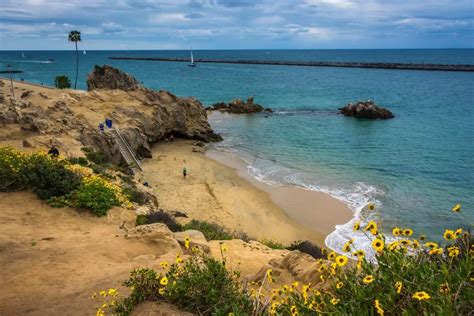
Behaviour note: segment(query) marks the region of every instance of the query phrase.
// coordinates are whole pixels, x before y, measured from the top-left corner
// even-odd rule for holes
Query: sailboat
[[[190,56],[190,64],[187,65],[190,67],[196,67],[196,64],[194,62],[193,52],[191,49]]]
[[[21,52],[21,56],[24,60],[25,56],[24,52]]]
[[[86,55],[86,50],[83,50],[83,55]]]

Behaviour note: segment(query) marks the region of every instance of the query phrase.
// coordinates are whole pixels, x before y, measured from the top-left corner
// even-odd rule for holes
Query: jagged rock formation
[[[107,65],[100,66],[95,64],[94,70],[88,75],[86,83],[89,91],[99,89],[107,89],[112,90],[117,89],[126,91],[130,91],[139,89],[144,88],[134,77],[111,66]]]
[[[207,120],[207,114],[201,103],[193,98],[180,98],[166,91],[157,92],[140,86],[134,78],[110,66],[97,67],[89,78],[90,92],[26,87],[31,91],[20,100],[4,99],[0,104],[0,140],[28,139],[33,148],[38,147],[44,148],[54,144],[63,153],[77,156],[82,155],[80,147],[90,147],[105,154],[112,163],[119,164],[122,160],[118,147],[114,139],[99,131],[98,125],[107,118],[112,120],[114,125],[119,127],[123,136],[130,144],[133,150],[143,157],[151,157],[150,145],[171,135],[178,137],[208,142],[222,140],[220,136],[214,133]],[[121,90],[110,90],[120,86]]]
[[[273,112],[273,110],[269,108],[265,108],[259,104],[254,103],[254,97],[249,97],[246,102],[240,99],[233,100],[229,103],[221,102],[213,104],[211,107],[205,109],[209,111],[213,111],[217,110],[221,112],[225,112],[235,114],[246,114],[262,112],[262,111],[269,112]]]
[[[344,107],[338,109],[340,113],[346,116],[351,116],[359,118],[378,119],[389,119],[394,117],[393,113],[389,110],[385,108],[377,106],[373,101],[368,100],[367,102],[358,102],[354,104],[350,103]]]

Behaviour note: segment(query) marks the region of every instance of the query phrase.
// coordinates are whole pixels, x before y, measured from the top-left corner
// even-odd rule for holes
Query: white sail
[[[193,52],[191,49],[191,64],[194,64]]]
[[[86,50],[84,50],[83,52],[84,56],[86,54]]]
[[[24,52],[21,53],[22,58],[25,58]]]

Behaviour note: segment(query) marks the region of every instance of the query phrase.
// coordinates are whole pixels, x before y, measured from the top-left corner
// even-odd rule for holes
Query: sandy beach
[[[345,204],[325,194],[294,187],[276,187],[259,182],[248,175],[244,162],[214,151],[204,152],[204,148],[193,146],[194,141],[177,140],[172,143],[158,143],[153,148],[153,158],[145,160],[144,165],[145,169],[142,178],[150,183],[157,194],[160,205],[163,209],[183,211],[191,218],[218,223],[231,230],[244,232],[258,239],[271,239],[287,244],[297,240],[310,240],[320,245],[324,245],[324,237],[331,232],[335,225],[347,222],[353,215]],[[189,172],[187,178],[183,180],[182,171],[185,166]]]

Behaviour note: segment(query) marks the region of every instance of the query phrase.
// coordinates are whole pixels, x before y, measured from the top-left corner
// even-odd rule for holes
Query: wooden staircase
[[[120,152],[123,158],[132,171],[135,173],[139,171],[143,171],[143,167],[139,159],[135,154],[130,145],[127,141],[122,135],[118,128],[114,127],[107,130],[108,134],[112,137],[118,146]]]

